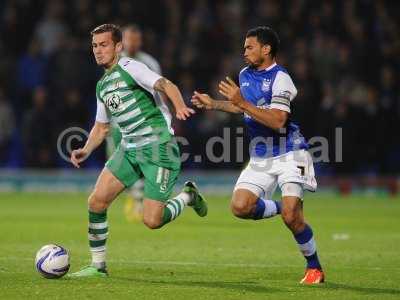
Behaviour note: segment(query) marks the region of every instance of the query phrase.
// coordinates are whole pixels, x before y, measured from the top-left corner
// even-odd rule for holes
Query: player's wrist
[[[214,100],[210,98],[210,102],[209,107],[210,110],[217,110],[218,108],[217,101]]]
[[[239,101],[236,103],[234,103],[235,106],[244,111],[248,109],[248,104],[250,104],[246,101]]]
[[[89,146],[85,145],[81,150],[85,156],[89,156],[93,150],[94,149],[90,149]]]
[[[180,105],[176,105],[175,108],[176,112],[182,111],[183,110],[187,108],[188,107],[184,104],[178,104]]]

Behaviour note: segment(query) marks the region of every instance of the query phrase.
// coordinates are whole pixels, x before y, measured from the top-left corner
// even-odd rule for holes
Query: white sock
[[[105,263],[106,255],[106,251],[104,250],[102,251],[93,251],[91,252],[92,256],[92,264],[90,264],[98,269],[102,269],[106,267],[106,261]]]
[[[175,197],[173,198],[178,199],[179,199],[183,201],[186,206],[189,204],[192,199],[192,197],[190,193],[184,192],[182,192]]]

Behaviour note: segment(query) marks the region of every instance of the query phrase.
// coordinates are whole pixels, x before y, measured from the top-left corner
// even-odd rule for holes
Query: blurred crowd
[[[293,104],[293,119],[300,124],[305,137],[323,136],[329,139],[331,161],[335,158],[335,127],[342,127],[342,141],[343,163],[320,164],[320,172],[336,174],[398,174],[400,167],[400,141],[397,128],[400,117],[400,91],[398,85],[400,71],[400,3],[396,1],[316,1],[294,0],[277,1],[261,0],[206,1],[162,0],[142,1],[138,0],[102,1],[80,0],[62,1],[3,0],[0,4],[0,166],[52,168],[68,166],[60,159],[56,149],[57,136],[64,129],[73,126],[89,129],[94,121],[95,107],[95,85],[103,71],[97,67],[91,53],[90,32],[97,25],[111,22],[121,25],[136,23],[142,28],[144,42],[143,50],[155,57],[160,63],[163,74],[178,85],[189,105],[193,90],[206,91],[218,98],[217,83],[227,75],[235,77],[244,65],[242,57],[244,36],[249,28],[260,25],[268,25],[277,31],[281,40],[281,49],[277,62],[287,68],[299,92]],[[198,113],[190,122],[174,122],[176,133],[189,139],[190,143],[187,150],[195,154],[203,152],[208,137],[222,134],[222,128],[244,126],[240,116],[208,111]],[[190,160],[185,165],[194,168],[229,168],[240,166],[236,162],[216,164],[205,161],[197,164]],[[102,149],[88,162],[88,166],[102,166],[105,158]]]

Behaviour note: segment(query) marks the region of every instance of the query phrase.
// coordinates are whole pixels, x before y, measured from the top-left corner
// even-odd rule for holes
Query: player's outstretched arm
[[[73,150],[71,154],[71,162],[76,168],[80,168],[80,163],[87,159],[87,158],[104,140],[107,137],[110,127],[109,123],[105,123],[95,122],[95,124],[91,130],[88,138],[84,147],[79,149]]]
[[[234,105],[229,101],[225,101],[215,100],[212,98],[207,94],[203,94],[196,91],[195,91],[192,97],[191,101],[197,108],[209,110],[218,110],[231,113],[241,113],[244,111]]]
[[[278,130],[284,127],[287,121],[288,117],[288,112],[274,108],[270,109],[263,109],[259,108],[248,102],[243,98],[240,92],[240,89],[233,80],[228,77],[227,76],[226,81],[221,81],[219,85],[219,92],[224,96],[234,105],[243,110],[246,114],[250,116],[258,122],[274,130]]]
[[[176,118],[180,120],[185,120],[196,112],[192,109],[187,107],[183,100],[181,93],[177,86],[166,78],[163,77],[156,81],[154,85],[154,89],[165,94],[169,98],[173,104],[176,112]]]

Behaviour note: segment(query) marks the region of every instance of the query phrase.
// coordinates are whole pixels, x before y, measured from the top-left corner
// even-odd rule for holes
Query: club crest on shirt
[[[114,93],[112,94],[110,94],[105,97],[105,103],[107,107],[108,107],[111,112],[113,112],[117,110],[121,102],[121,100],[118,94]]]
[[[261,90],[264,92],[268,92],[270,90],[271,80],[272,79],[263,79]]]

